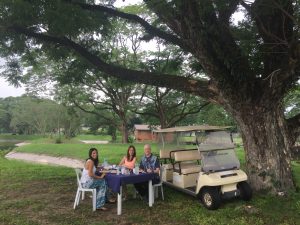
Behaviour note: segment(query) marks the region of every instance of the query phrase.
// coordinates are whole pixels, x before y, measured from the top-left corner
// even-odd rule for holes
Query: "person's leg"
[[[152,181],[152,185],[155,184],[161,183],[160,182],[160,178],[154,178]]]
[[[126,184],[122,184],[122,190],[123,200],[127,200],[128,196],[127,185]]]
[[[141,182],[143,183],[138,183],[134,184],[135,188],[142,197],[146,196],[148,193],[148,182]]]
[[[106,180],[105,183],[107,187],[106,193],[105,195],[105,199],[107,203],[115,203],[116,201],[116,197],[115,193],[111,192],[113,191],[108,187]]]
[[[98,209],[104,206],[106,199],[107,188],[106,183],[104,179],[94,179],[92,184],[91,184],[90,188],[96,188],[97,191],[96,196],[96,208]]]

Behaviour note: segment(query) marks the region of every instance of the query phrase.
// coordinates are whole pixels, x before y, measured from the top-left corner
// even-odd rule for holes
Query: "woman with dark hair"
[[[135,168],[136,158],[136,150],[134,146],[132,145],[130,145],[127,150],[127,155],[123,157],[120,163],[119,162],[119,166],[123,166],[130,170],[133,170],[134,166]],[[126,200],[127,198],[127,188],[125,184],[121,186],[124,194],[124,196],[123,200]]]
[[[136,150],[134,146],[132,145],[130,145],[127,150],[127,155],[123,157],[119,165],[122,166],[123,166],[131,170],[134,168],[136,161]]]
[[[96,188],[96,206],[97,210],[107,211],[108,210],[104,205],[106,201],[107,191],[107,186],[106,182],[104,178],[105,174],[105,172],[104,172],[99,176],[95,174],[99,161],[98,156],[98,150],[95,148],[91,148],[89,151],[89,157],[86,161],[82,174],[81,181],[83,187],[86,188]]]

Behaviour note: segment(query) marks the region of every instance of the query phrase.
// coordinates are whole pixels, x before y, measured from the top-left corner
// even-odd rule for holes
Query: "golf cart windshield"
[[[168,132],[164,133],[159,133],[158,137],[158,145],[159,149],[169,150],[184,149],[196,149],[196,139],[195,132]]]
[[[197,149],[197,144],[204,143],[231,143],[230,133],[223,131],[229,127],[207,126],[203,125],[201,126],[187,126],[177,127],[162,129],[154,131],[157,135],[158,148],[166,150],[187,149]]]
[[[211,132],[206,132],[205,136],[198,135],[197,138],[199,144],[198,148],[201,153],[202,161],[202,170],[205,172],[213,172],[226,170],[237,169],[240,167],[239,161],[235,154],[234,145],[232,141],[232,137],[230,133],[225,131],[215,131]]]
[[[238,169],[240,168],[240,164],[235,152],[234,148],[228,146],[229,148],[225,146],[222,147],[223,149],[220,148],[222,146],[219,146],[219,151],[217,146],[213,146],[214,150],[207,150],[201,151],[201,146],[199,146],[200,152],[201,152],[202,162],[202,168],[203,172],[212,172],[223,171],[227,170]],[[206,146],[206,149],[208,149],[208,146]]]

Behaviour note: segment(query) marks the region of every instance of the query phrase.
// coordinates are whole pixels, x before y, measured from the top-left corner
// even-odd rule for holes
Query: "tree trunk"
[[[113,143],[114,142],[117,140],[116,131],[114,131],[111,135]]]
[[[273,192],[285,191],[294,187],[291,169],[291,155],[288,137],[288,132],[282,109],[277,107],[279,104],[267,104],[273,106],[266,111],[266,104],[262,104],[263,107],[252,106],[242,107],[235,111],[233,116],[234,116],[238,123],[242,137],[246,154],[246,161],[248,178],[251,185],[254,190],[268,190]]]
[[[122,143],[128,143],[128,134],[127,123],[124,121],[123,121],[121,126],[122,138]]]

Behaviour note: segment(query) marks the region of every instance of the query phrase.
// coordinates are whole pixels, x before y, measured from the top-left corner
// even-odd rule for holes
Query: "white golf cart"
[[[245,200],[250,200],[252,196],[252,191],[247,181],[247,174],[241,170],[239,161],[236,156],[231,134],[226,130],[230,127],[204,126],[184,126],[164,129],[153,131],[157,134],[158,146],[160,153],[162,179],[165,184],[191,195],[199,198],[205,207],[209,209],[216,209],[220,206],[222,199],[235,197],[239,197]]]

